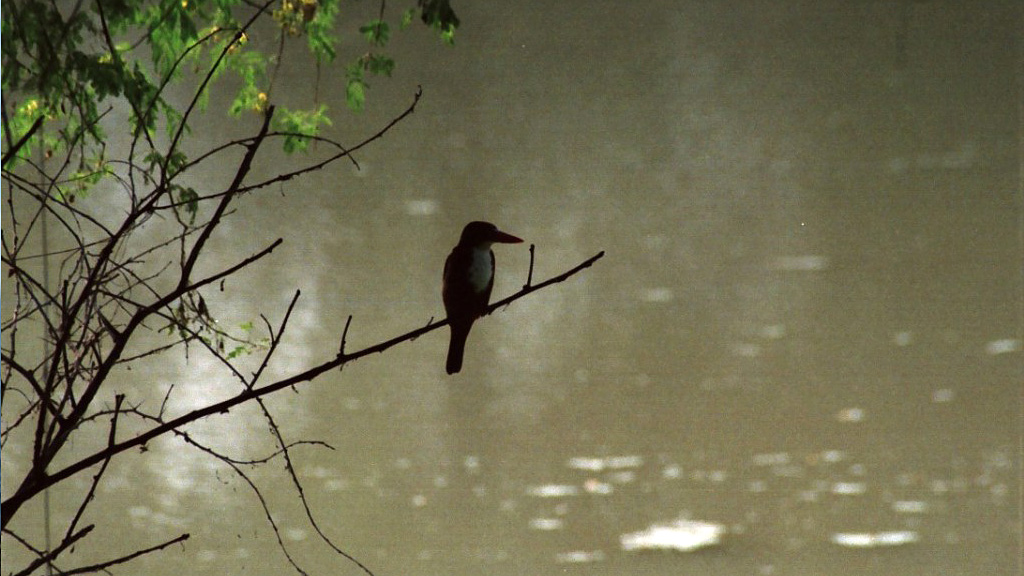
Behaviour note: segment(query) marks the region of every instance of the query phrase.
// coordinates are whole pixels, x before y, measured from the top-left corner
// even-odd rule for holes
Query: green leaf
[[[360,60],[347,67],[346,74],[347,85],[346,86],[346,99],[348,107],[355,111],[361,111],[365,103],[365,91],[367,85],[363,78],[363,72],[364,64]]]
[[[417,5],[421,12],[421,19],[424,23],[438,31],[441,39],[446,45],[454,45],[455,32],[460,23],[459,19],[456,15],[450,4],[450,0],[417,0]]]
[[[373,74],[378,75],[391,76],[395,66],[395,61],[391,58],[384,55],[376,55],[370,54],[365,57],[365,62],[364,66],[367,71]]]
[[[421,17],[422,21],[429,26],[439,28],[444,33],[449,32],[454,36],[454,29],[458,27],[460,23],[459,19],[450,5],[450,0],[418,0],[417,3],[422,12]]]
[[[234,347],[231,351],[227,353],[226,358],[230,360],[245,354],[247,355],[252,353],[251,347],[244,345],[239,345]]]
[[[359,30],[370,44],[380,46],[386,45],[390,37],[390,32],[389,25],[382,20],[375,20],[359,28]]]
[[[403,12],[400,24],[400,29],[403,30],[407,29],[411,24],[417,12],[417,8],[409,8]]]
[[[262,109],[262,103],[266,100],[259,97],[262,93],[255,85],[242,87],[229,108],[229,113],[234,116],[239,116],[242,111],[250,110],[257,111]]]
[[[318,0],[316,15],[311,21],[306,22],[305,28],[307,36],[307,40],[310,50],[319,62],[332,62],[336,57],[335,39],[332,34],[335,25],[335,19],[338,13],[338,0]]]
[[[455,40],[455,25],[449,25],[441,29],[440,36],[442,41],[446,44],[450,46],[454,46]]]
[[[86,166],[95,166],[107,138],[99,123],[103,112],[111,107],[130,111],[131,129],[127,137],[154,136],[157,131],[190,134],[182,104],[192,85],[178,89],[169,87],[175,81],[193,82],[210,74],[197,103],[201,111],[217,92],[228,90],[229,111],[233,116],[266,109],[269,64],[274,63],[275,51],[264,41],[246,44],[238,16],[249,14],[254,5],[243,0],[104,0],[75,4],[75,10],[44,0],[20,0],[0,12],[0,44],[3,48],[2,79],[3,94],[20,101],[7,109],[6,126],[11,137],[24,133],[36,118],[45,117],[48,129],[34,136],[31,144],[18,151],[24,157],[43,140],[58,155],[73,145]],[[436,30],[444,43],[453,44],[459,22],[449,0],[417,0],[393,20],[370,19],[357,29],[372,49],[388,45],[395,29],[406,29],[418,19]],[[296,20],[296,33],[306,35],[309,52],[318,63],[333,62],[339,56],[335,22],[340,20],[340,0],[288,0]],[[352,59],[358,70],[346,69],[345,92],[347,106],[356,112],[364,109],[369,86],[365,75],[392,76],[396,65],[393,57],[373,53]],[[218,82],[228,70],[238,77],[229,88]],[[29,97],[37,104],[33,114],[17,110]],[[114,40],[113,47],[106,42],[105,24]],[[286,3],[274,1],[273,8],[283,10]],[[167,90],[173,90],[173,100],[163,97]],[[99,7],[103,8],[104,23],[100,21]],[[167,166],[162,160],[152,167]],[[291,141],[291,149],[302,147]]]
[[[321,125],[331,125],[330,118],[326,115],[327,107],[322,105],[313,111],[294,111],[281,108],[275,116],[275,129],[286,133],[283,146],[285,152],[289,153],[305,151],[312,140],[306,136],[314,136],[318,134]]]
[[[346,101],[351,110],[360,111],[364,108],[365,102],[365,91],[366,85],[362,80],[354,79],[350,79],[347,86],[346,95]]]
[[[188,216],[190,225],[194,224],[198,209],[198,203],[199,195],[192,187],[172,186],[178,193],[178,203],[185,203],[181,207]]]
[[[178,173],[184,166],[187,162],[187,156],[182,152],[176,149],[171,154],[166,160],[167,170],[169,173],[174,174]]]
[[[332,38],[326,35],[309,33],[308,38],[308,42],[310,49],[314,54],[319,62],[332,62],[336,57],[336,50],[334,46],[334,42]]]

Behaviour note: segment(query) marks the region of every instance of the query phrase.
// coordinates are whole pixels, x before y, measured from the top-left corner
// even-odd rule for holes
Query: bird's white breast
[[[480,248],[474,248],[472,252],[469,273],[469,282],[474,291],[479,292],[485,290],[492,280],[493,269],[491,251],[489,246]]]

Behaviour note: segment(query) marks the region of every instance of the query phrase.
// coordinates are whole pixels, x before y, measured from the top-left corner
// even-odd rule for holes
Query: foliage
[[[286,133],[283,142],[284,150],[289,153],[296,151],[305,151],[311,139],[306,135],[316,134],[321,124],[330,125],[330,120],[326,115],[326,106],[321,105],[318,109],[312,112],[296,111],[279,122],[280,129]]]
[[[418,7],[421,12],[421,18],[424,23],[438,30],[443,41],[448,44],[454,44],[455,29],[459,26],[460,22],[450,4],[449,0],[418,0]]]
[[[41,0],[27,0],[6,5],[2,17],[3,87],[7,102],[16,101],[13,106],[4,105],[5,166],[11,154],[26,158],[43,131],[46,146],[55,149],[78,147],[79,168],[101,159],[105,133],[100,119],[121,101],[131,108],[132,132],[152,139],[160,126],[169,138],[188,128],[183,124],[182,109],[166,99],[164,88],[169,82],[206,77],[198,105],[204,106],[214,83],[228,71],[239,82],[228,110],[234,115],[265,110],[272,100],[269,90],[287,38],[304,37],[309,54],[320,65],[331,65],[337,57],[337,26],[341,0],[268,0],[260,5],[249,0],[104,0],[93,3],[77,2],[69,14],[62,14],[57,4]],[[383,50],[391,39],[391,25],[385,20],[382,5],[381,16],[357,27],[372,50],[353,58],[346,67],[348,107],[360,111],[365,104],[366,74],[390,76],[396,64]],[[399,29],[405,29],[418,11],[424,24],[434,28],[445,42],[451,43],[459,21],[446,0],[419,0],[417,7],[401,12]],[[321,104],[314,101],[303,111],[278,107],[275,129],[300,126],[312,136],[328,123]],[[282,48],[276,55],[252,46],[250,29],[257,19],[272,21]],[[32,129],[40,118],[49,130]]]

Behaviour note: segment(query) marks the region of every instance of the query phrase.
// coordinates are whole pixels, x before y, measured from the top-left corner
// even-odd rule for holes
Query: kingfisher
[[[481,221],[474,221],[466,225],[457,244],[446,259],[443,274],[442,296],[451,331],[446,367],[448,375],[461,371],[465,343],[473,323],[486,312],[494,281],[495,259],[491,246],[495,243],[522,243],[522,239],[501,231],[492,223]]]

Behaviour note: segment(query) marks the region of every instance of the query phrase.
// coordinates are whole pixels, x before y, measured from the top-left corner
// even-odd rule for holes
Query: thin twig
[[[232,42],[224,46],[208,73],[204,77],[181,117],[180,122],[168,148],[168,153],[162,163],[162,172],[165,173],[173,151],[175,151],[187,125],[188,120],[192,112],[199,104],[203,93],[209,83],[213,81],[217,70],[235,43],[240,41],[245,33],[256,21],[276,0],[267,0],[235,34]],[[267,110],[267,117],[264,126],[269,125],[269,119],[272,114],[273,106]],[[261,134],[266,135],[265,126]]]
[[[95,572],[105,571],[109,568],[116,565],[128,562],[144,555],[161,550],[174,544],[188,540],[190,537],[190,533],[183,533],[177,537],[157,545],[111,560],[70,570],[61,571],[61,574],[65,576]]]
[[[289,319],[301,294],[301,290],[297,290],[289,304],[276,334],[264,316],[263,319],[267,323],[267,327],[270,334],[270,346],[259,367],[253,375],[253,377],[246,385],[248,389],[252,389],[257,383],[277,348],[284,333]]]
[[[530,258],[527,280],[523,287],[525,289],[530,287],[532,283],[532,277],[534,268],[535,254],[535,245],[531,243],[529,248]]]
[[[281,453],[285,461],[285,467],[295,488],[308,520],[323,542],[324,542],[336,552],[357,566],[369,576],[375,576],[371,570],[354,556],[338,547],[324,532],[317,521],[307,500],[303,486],[296,473],[291,457],[288,445],[281,434],[280,429],[262,398],[255,399],[268,421],[271,429],[281,449]]]
[[[259,501],[265,516],[273,531],[279,547],[282,551],[288,561],[297,572],[303,576],[309,576],[298,564],[296,560],[292,557],[285,544],[280,532],[280,529],[274,517],[264,496],[252,479],[237,465],[231,462],[227,462],[234,472],[248,484]]]
[[[401,114],[390,122],[378,132],[352,148],[338,153],[324,160],[295,171],[285,173],[260,182],[239,188],[238,192],[247,192],[269,186],[273,184],[290,180],[300,175],[320,169],[339,158],[347,156],[380,138],[401,121],[413,112],[422,95],[422,87],[417,87],[412,104]]]
[[[87,525],[79,531],[66,537],[59,545],[52,550],[45,553],[35,560],[27,565],[27,567],[13,576],[26,576],[35,571],[38,567],[51,561],[62,553],[68,548],[89,534],[95,527],[95,525]],[[5,529],[3,533],[14,534]],[[68,572],[62,572],[62,574],[68,574]]]
[[[231,201],[239,192],[242,183],[249,172],[256,154],[268,131],[275,109],[272,105],[266,111],[262,125],[254,141],[247,146],[248,150],[242,160],[228,189],[229,193],[222,197],[210,220],[200,233],[182,266],[182,271],[179,283],[179,289],[185,287],[189,282],[192,271],[206,243],[221,220]],[[274,243],[275,247],[281,241]]]
[[[89,503],[94,499],[96,490],[102,477],[108,466],[111,459],[107,458],[103,462],[100,468],[94,477],[89,490],[86,495],[82,500],[77,512],[70,523],[66,532],[65,539],[69,538],[74,531],[78,523],[85,511]],[[108,447],[114,445],[116,441],[116,433],[118,421],[121,412],[121,408],[125,398],[124,394],[117,394],[115,398],[115,405],[114,410],[111,416],[110,430],[108,436]]]
[[[347,336],[351,323],[352,319],[352,315],[349,315],[346,321],[344,329],[342,334],[339,351],[339,356],[343,356],[345,353],[345,348],[347,340]]]
[[[535,285],[529,287],[525,287],[519,292],[489,305],[484,315],[488,315],[501,308],[531,293],[553,284],[561,282],[576,274],[584,269],[588,268],[605,255],[604,250],[589,258],[570,270]],[[448,324],[446,320],[443,324]]]

